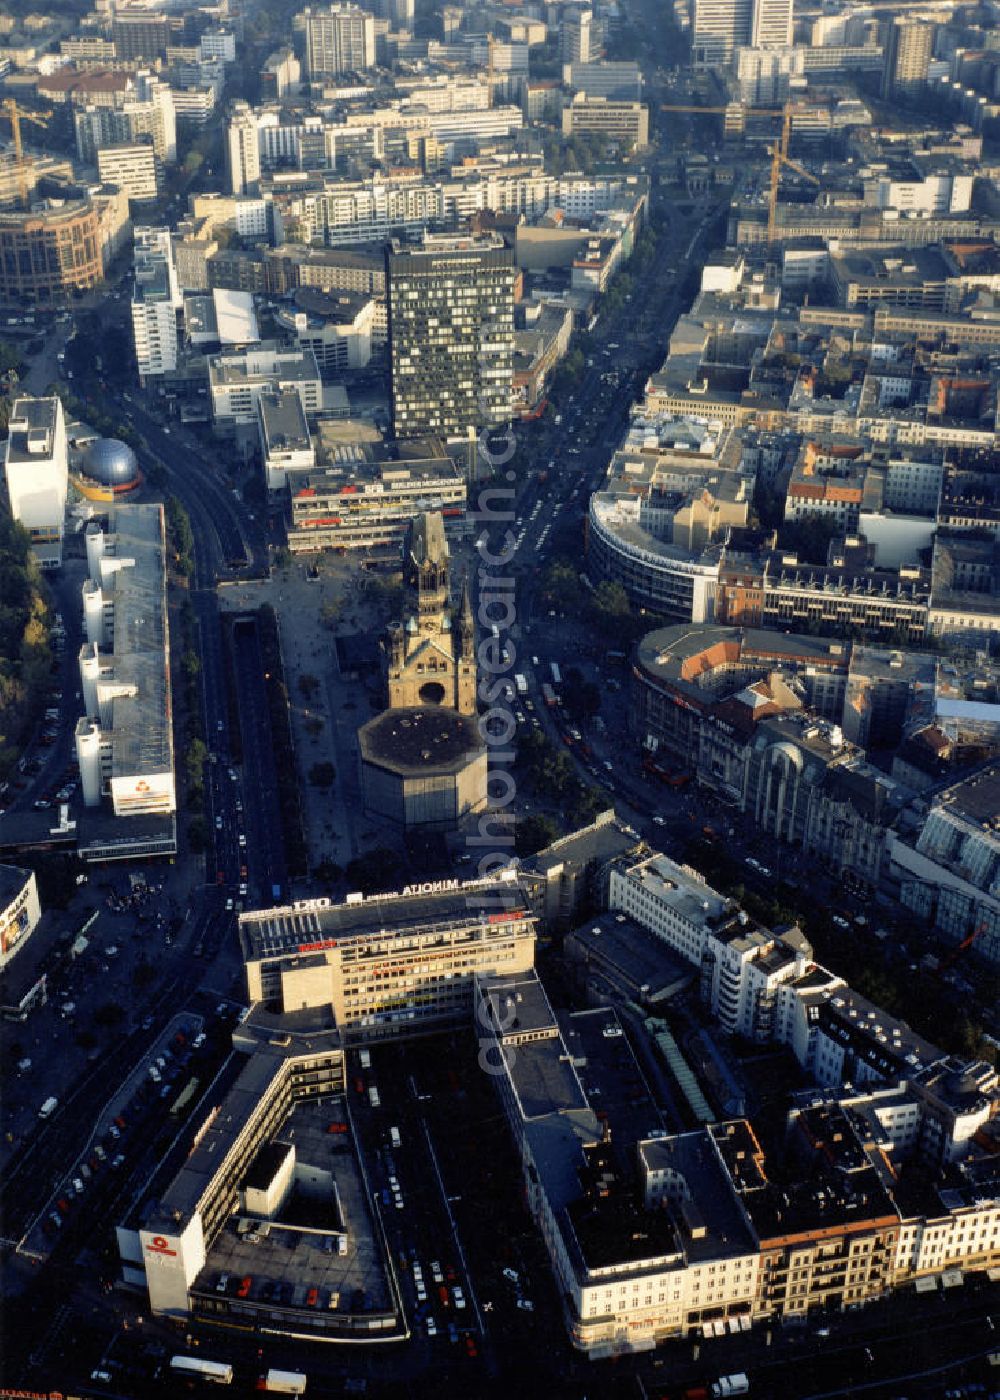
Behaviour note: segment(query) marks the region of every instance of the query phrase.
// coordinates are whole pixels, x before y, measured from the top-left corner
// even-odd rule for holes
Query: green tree
[[[320,683],[317,677],[309,673],[301,673],[298,678],[298,688],[304,700],[311,702],[319,691]]]
[[[394,888],[399,880],[401,861],[398,853],[386,847],[378,847],[363,854],[349,862],[345,871],[346,880],[351,889],[367,894]]]
[[[559,835],[559,829],[552,819],[543,815],[532,815],[517,819],[515,831],[515,853],[521,856],[531,855],[551,844]]]
[[[189,743],[185,756],[185,770],[189,786],[200,790],[203,784],[204,776],[204,768],[208,755],[207,747],[201,739],[196,738]]]
[[[336,775],[334,765],[328,761],[314,763],[309,772],[309,782],[315,786],[329,788],[335,780]]]
[[[200,815],[194,815],[189,819],[187,828],[188,848],[191,854],[202,854],[207,846],[207,827],[204,817]]]
[[[581,593],[581,586],[577,569],[571,562],[556,558],[548,566],[542,576],[541,587],[542,597],[549,607],[566,613],[579,604]]]
[[[16,347],[7,342],[0,341],[0,374],[4,374],[13,369],[19,376],[22,371],[23,363],[19,352]]]
[[[332,630],[343,615],[343,603],[338,599],[328,599],[323,602],[320,609],[320,620],[322,625]]]

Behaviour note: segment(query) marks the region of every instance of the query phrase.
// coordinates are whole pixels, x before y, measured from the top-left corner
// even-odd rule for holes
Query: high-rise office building
[[[386,260],[394,433],[403,438],[424,434],[455,435],[508,422],[511,410],[513,370],[513,314],[515,271],[513,254],[497,233],[478,237],[425,234],[422,245],[405,246],[394,240],[387,249]]]
[[[375,17],[353,4],[332,4],[328,10],[304,10],[306,74],[311,78],[361,71],[376,66]]]
[[[754,0],[692,0],[692,66],[701,69],[729,66],[738,48],[749,44],[753,23]]]
[[[935,26],[926,20],[912,17],[894,17],[889,25],[885,46],[885,64],[882,89],[883,97],[918,94],[926,82],[933,49]]]
[[[792,13],[793,9],[792,0],[754,0],[753,7],[751,33],[751,46],[760,49],[781,49],[791,45],[793,33]]]
[[[260,151],[257,121],[252,108],[244,100],[234,103],[227,128],[226,147],[226,162],[229,191],[235,195],[254,193],[260,178]]]
[[[561,23],[562,57],[564,63],[586,63],[591,61],[597,56],[594,51],[593,32],[593,16],[591,10],[581,9],[567,9],[563,15]]]

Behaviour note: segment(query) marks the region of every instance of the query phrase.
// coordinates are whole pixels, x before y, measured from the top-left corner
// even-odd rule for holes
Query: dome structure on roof
[[[93,442],[86,451],[84,459],[84,470],[87,476],[96,482],[115,491],[129,490],[137,484],[140,476],[137,458],[132,448],[120,440],[111,438],[100,438]]]

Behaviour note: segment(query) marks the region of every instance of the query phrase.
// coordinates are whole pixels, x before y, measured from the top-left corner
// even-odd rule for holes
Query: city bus
[[[193,1076],[179,1095],[170,1110],[172,1116],[179,1116],[194,1098],[200,1083],[198,1076]]]
[[[233,1379],[233,1368],[231,1364],[180,1355],[175,1355],[170,1362],[170,1369],[180,1374],[200,1378],[208,1382],[226,1385],[231,1384]]]

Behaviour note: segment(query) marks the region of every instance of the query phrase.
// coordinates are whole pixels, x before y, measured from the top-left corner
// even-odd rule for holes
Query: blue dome
[[[102,438],[91,444],[85,455],[85,471],[90,478],[106,486],[121,487],[134,483],[139,475],[138,461],[134,452],[126,443],[116,439]]]

